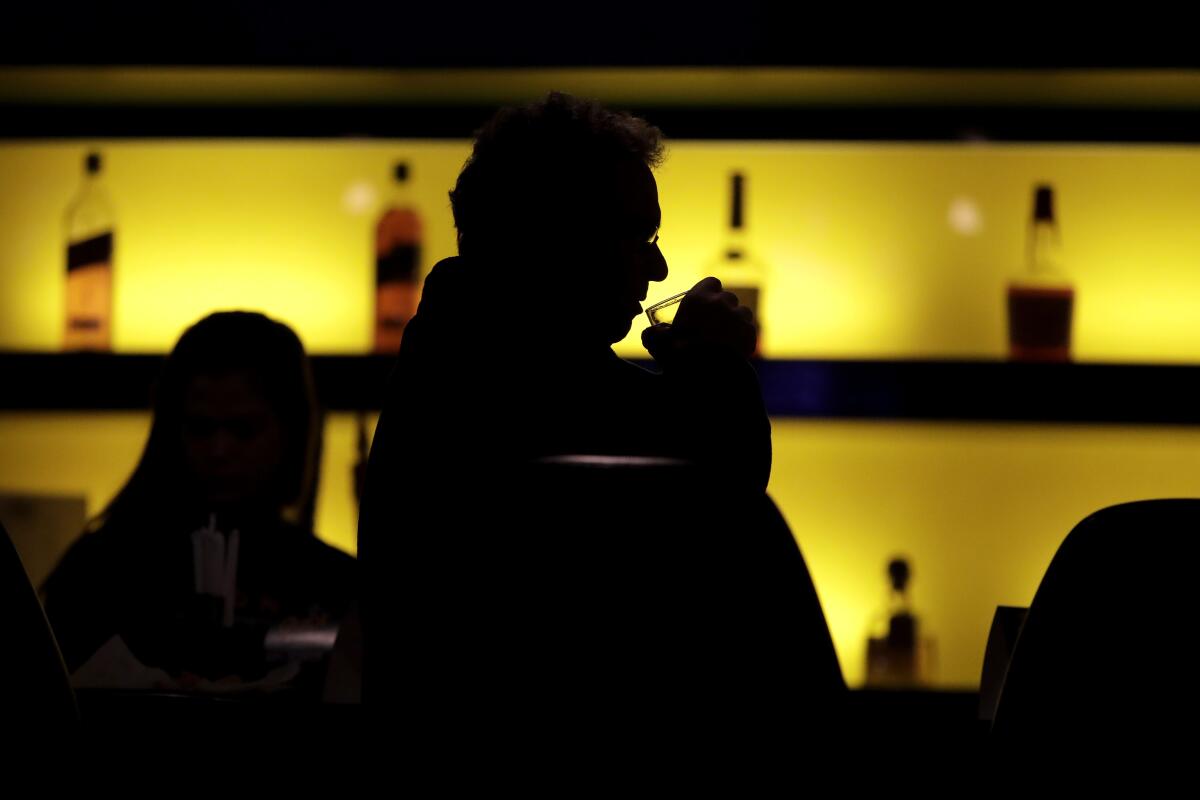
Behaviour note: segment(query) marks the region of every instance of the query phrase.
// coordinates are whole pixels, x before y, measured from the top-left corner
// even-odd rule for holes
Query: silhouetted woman
[[[115,635],[121,637],[141,662],[176,675],[190,673],[216,679],[234,674],[249,679],[267,669],[262,640],[268,628],[291,621],[337,620],[353,598],[355,559],[320,542],[311,532],[311,513],[320,437],[318,412],[309,363],[300,340],[288,326],[255,312],[215,312],[187,330],[166,361],[157,387],[152,426],[142,458],[127,483],[64,557],[43,587],[46,610],[72,672]]]

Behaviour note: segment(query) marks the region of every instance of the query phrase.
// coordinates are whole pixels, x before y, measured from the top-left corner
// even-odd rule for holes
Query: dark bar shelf
[[[766,361],[758,367],[767,408],[773,416],[937,420],[1200,425],[1200,366],[1086,363],[1022,363],[1003,361],[903,361]]]
[[[151,407],[154,387],[165,357],[151,354],[49,353],[0,352],[0,410],[145,410]],[[382,404],[387,379],[395,357],[370,355],[323,355],[311,357],[319,400],[324,408],[333,411],[378,409]]]
[[[1199,143],[1200,134],[1200,60],[1190,38],[1181,52],[1188,58],[1160,60],[1167,52],[1156,34],[1156,57],[1137,59],[1126,46],[1106,70],[1098,63],[1045,62],[1023,47],[1017,60],[966,62],[856,61],[723,60],[709,47],[707,59],[633,61],[616,70],[608,38],[603,41],[604,60],[594,63],[552,60],[539,64],[476,63],[466,50],[446,64],[337,65],[324,59],[304,59],[284,68],[236,58],[220,69],[156,66],[152,57],[135,66],[109,66],[101,81],[94,70],[75,61],[35,61],[25,67],[3,64],[6,53],[0,48],[0,142],[39,139],[249,138],[322,139],[350,137],[470,140],[498,107],[539,97],[551,86],[582,92],[649,119],[672,140],[731,140],[947,142]],[[906,57],[922,51],[908,43],[902,50]],[[105,37],[102,55],[118,52]],[[212,57],[212,41],[204,40],[203,50]],[[879,56],[877,47],[861,52]],[[505,52],[518,52],[506,41]]]
[[[775,417],[814,418],[1200,425],[1200,365],[1105,364],[1101,363],[1049,364],[978,360],[766,360],[756,363],[768,412]],[[138,410],[150,407],[153,387],[164,357],[160,355],[59,353],[0,353],[0,410]],[[329,411],[376,410],[381,406],[394,357],[371,355],[319,355],[312,358],[319,399]]]

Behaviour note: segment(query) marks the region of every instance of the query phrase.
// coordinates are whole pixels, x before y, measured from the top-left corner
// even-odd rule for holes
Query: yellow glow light
[[[1028,605],[1057,546],[1076,522],[1099,507],[1132,500],[1166,496],[1200,496],[1200,430],[1123,427],[846,422],[774,420],[775,460],[770,490],[791,525],[813,575],[847,680],[854,686],[862,682],[865,638],[886,597],[884,566],[888,557],[901,552],[912,556],[915,572],[912,595],[925,629],[938,643],[938,686],[971,686],[978,681],[987,632],[995,605]],[[95,514],[127,478],[141,452],[148,426],[147,414],[38,414],[0,414],[0,491],[85,495],[89,514]],[[328,420],[316,524],[322,539],[351,552],[355,550],[357,515],[351,482],[357,432],[352,414],[333,414]]]

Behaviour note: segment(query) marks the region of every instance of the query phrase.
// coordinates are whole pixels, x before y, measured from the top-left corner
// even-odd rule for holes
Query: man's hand
[[[752,313],[748,307],[738,306],[736,295],[723,290],[720,280],[709,276],[696,284],[683,299],[672,325],[656,325],[646,329],[642,336],[643,345],[657,361],[668,362],[682,353],[712,350],[731,352],[745,358],[750,357],[755,350],[756,332]]]

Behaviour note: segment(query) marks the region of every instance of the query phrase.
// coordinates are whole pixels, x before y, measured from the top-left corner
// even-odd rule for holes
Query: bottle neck
[[[80,188],[66,210],[66,222],[68,237],[72,241],[84,239],[103,233],[111,232],[114,226],[114,215],[104,184],[99,174],[85,173]]]
[[[407,181],[393,181],[390,185],[389,189],[385,195],[384,202],[384,206],[385,210],[389,208],[405,208],[411,206],[410,186]]]
[[[94,196],[103,194],[104,190],[104,182],[102,174],[85,172],[80,187],[79,195],[82,197]]]
[[[1043,279],[1064,278],[1061,260],[1061,243],[1057,225],[1051,220],[1034,220],[1031,226],[1028,249],[1028,272],[1030,276]]]
[[[730,186],[729,205],[726,211],[726,228],[725,257],[728,261],[735,262],[746,258],[745,203],[745,177],[740,173],[734,173],[730,179]]]

